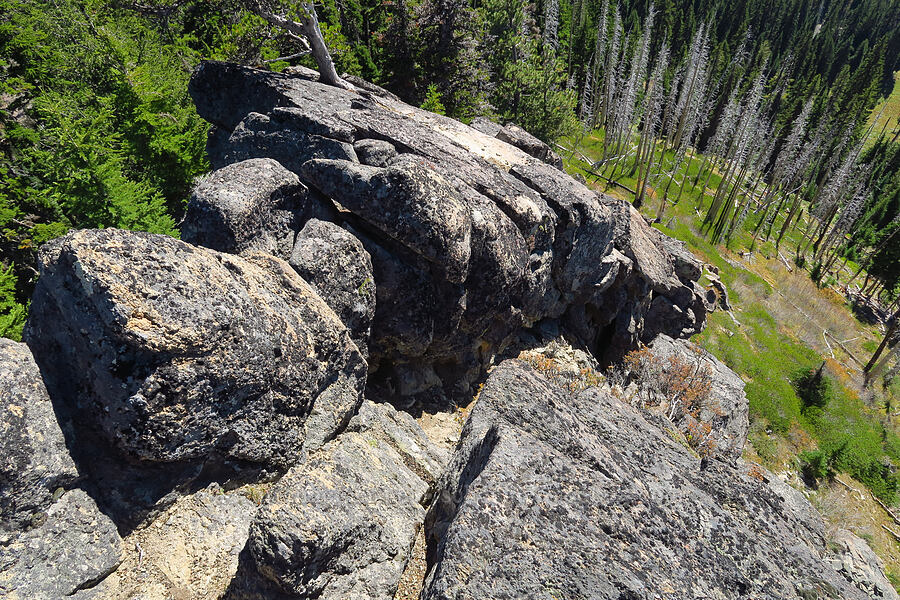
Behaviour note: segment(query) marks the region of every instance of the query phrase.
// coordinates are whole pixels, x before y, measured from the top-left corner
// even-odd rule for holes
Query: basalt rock
[[[71,486],[78,477],[78,473],[65,445],[65,441],[39,370],[27,345],[0,338],[0,535],[22,528],[49,506],[57,489]]]
[[[443,479],[426,524],[430,571],[421,597],[425,600],[483,598],[532,598],[607,599],[672,597],[735,598],[836,598],[861,600],[867,597],[821,558],[826,552],[823,539],[806,535],[809,526],[766,484],[746,475],[746,469],[716,460],[702,461],[636,410],[600,387],[574,394],[566,392],[523,363],[515,360],[503,363],[492,372],[464,428],[460,443]]]
[[[177,485],[179,477],[196,477],[205,465],[225,463],[272,470],[286,470],[305,449],[315,449],[335,435],[355,413],[366,378],[366,363],[341,322],[313,289],[285,262],[265,254],[250,254],[243,258],[199,248],[165,236],[106,229],[77,231],[44,246],[40,255],[41,271],[25,333],[60,413],[76,423],[70,446],[97,483],[104,456],[114,463],[102,468],[107,477],[118,477],[115,461],[136,467],[135,478]],[[97,485],[101,495],[124,484]],[[118,489],[119,501],[141,493]],[[115,448],[115,460],[103,447]]]
[[[563,319],[576,337],[607,363],[661,332],[678,338],[701,330],[707,312],[698,305],[690,269],[671,257],[645,222],[547,163],[559,164],[549,147],[512,125],[498,130],[481,123],[476,130],[448,118],[405,105],[393,97],[361,86],[355,91],[326,86],[302,73],[289,76],[207,61],[195,71],[189,88],[200,114],[217,128],[208,146],[214,165],[252,157],[271,157],[299,176],[301,182],[331,199],[340,211],[333,222],[354,232],[372,258],[377,296],[369,348],[374,378],[384,389],[414,393],[421,387],[402,374],[412,370],[436,373],[445,386],[464,390],[521,329],[546,319]]]

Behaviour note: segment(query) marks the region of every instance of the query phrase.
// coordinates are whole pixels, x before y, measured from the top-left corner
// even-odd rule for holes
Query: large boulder
[[[434,446],[410,417],[398,415],[394,409],[366,402],[343,434],[288,472],[268,493],[251,526],[248,565],[232,587],[230,598],[294,598],[332,600],[392,600],[425,514],[424,506],[430,498],[431,480],[447,458]]]
[[[315,449],[334,436],[356,411],[366,376],[366,363],[343,324],[307,283],[284,261],[259,253],[242,258],[198,248],[169,237],[110,229],[75,231],[42,247],[40,274],[25,335],[60,410],[76,421],[76,435],[71,447],[96,480],[99,461],[109,453],[88,447],[97,440],[116,449],[126,465],[138,463],[148,468],[168,464],[181,469],[224,461],[284,471],[307,449]],[[162,472],[155,479],[167,481]]]
[[[805,598],[826,597],[863,600],[866,596],[820,558],[826,551],[823,538],[806,536],[809,527],[769,487],[725,462],[700,460],[637,410],[598,386],[576,393],[567,392],[524,363],[513,359],[500,365],[491,374],[463,430],[462,439],[443,479],[427,521],[429,568],[422,599],[529,598],[607,599],[673,597],[734,598]]]
[[[9,600],[55,599],[73,595],[79,590],[95,585],[116,569],[121,560],[123,548],[114,524],[107,516],[100,512],[92,499],[83,490],[75,489],[62,495],[60,499],[50,506],[34,527],[9,540],[0,543],[0,597]]]
[[[68,487],[79,477],[76,467],[67,450],[65,441],[39,370],[27,345],[0,337],[0,535],[17,530],[28,524],[51,504],[57,489]]]
[[[195,186],[188,204],[181,230],[181,238],[186,242],[219,251],[237,254],[253,250],[265,252],[286,260],[290,258],[296,232],[311,217],[328,218],[334,211],[300,182],[298,177],[271,158],[259,158],[230,164],[207,175]]]

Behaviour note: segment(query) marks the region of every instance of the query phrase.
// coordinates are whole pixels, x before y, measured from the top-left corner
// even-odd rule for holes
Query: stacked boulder
[[[194,73],[190,90],[201,114],[214,125],[207,145],[215,171],[197,183],[187,208],[181,239],[112,229],[73,231],[40,249],[40,272],[23,343],[0,341],[0,597],[18,599],[392,599],[418,540],[426,540],[428,571],[421,598],[532,597],[600,598],[703,597],[860,597],[860,568],[837,570],[824,561],[823,526],[808,503],[746,476],[736,457],[746,437],[746,402],[734,373],[707,356],[722,384],[715,389],[728,413],[719,425],[731,455],[704,462],[595,381],[582,393],[560,387],[522,362],[507,360],[492,371],[452,453],[438,446],[413,417],[384,400],[421,410],[422,394],[471,399],[476,384],[509,347],[554,331],[568,354],[592,366],[616,361],[643,342],[678,354],[712,308],[709,292],[697,284],[703,266],[624,203],[601,196],[566,175],[551,149],[515,126],[466,125],[417,109],[358,79],[355,92],[322,85],[306,72],[292,77],[220,63],[205,63]]]

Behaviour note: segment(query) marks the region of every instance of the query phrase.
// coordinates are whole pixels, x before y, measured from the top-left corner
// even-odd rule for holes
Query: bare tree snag
[[[342,79],[337,73],[331,56],[320,29],[313,2],[302,2],[301,6],[302,14],[300,21],[296,21],[281,12],[277,12],[276,7],[270,5],[264,0],[256,0],[249,3],[251,10],[269,23],[286,31],[297,39],[302,41],[309,49],[318,66],[321,83],[345,89],[354,89],[351,85]]]

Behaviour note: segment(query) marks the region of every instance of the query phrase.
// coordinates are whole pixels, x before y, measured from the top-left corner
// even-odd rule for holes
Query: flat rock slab
[[[10,600],[54,599],[72,595],[80,589],[93,586],[115,570],[122,558],[122,543],[112,521],[99,511],[94,501],[83,490],[77,489],[66,493],[48,509],[42,524],[21,534],[6,545],[0,545],[0,597]]]
[[[628,405],[595,387],[572,396],[520,361],[506,361],[492,372],[463,430],[461,442],[443,480],[427,523],[430,570],[422,599],[639,599],[650,598],[771,599],[824,597],[861,600],[867,597],[819,557],[826,552],[822,538],[802,535],[811,530],[768,486],[723,463],[712,460],[703,471],[698,459]]]
[[[78,473],[65,445],[65,441],[39,370],[28,347],[24,344],[0,338],[0,536],[29,524],[34,515],[50,506],[57,488],[70,486],[78,477]]]
[[[75,410],[82,426],[95,431],[132,460],[166,463],[201,461],[213,456],[285,469],[300,455],[303,446],[315,448],[334,435],[356,411],[366,376],[366,364],[343,324],[307,283],[285,262],[263,253],[242,258],[196,247],[165,236],[108,229],[76,231],[42,247],[40,274],[25,335],[59,403]]]

